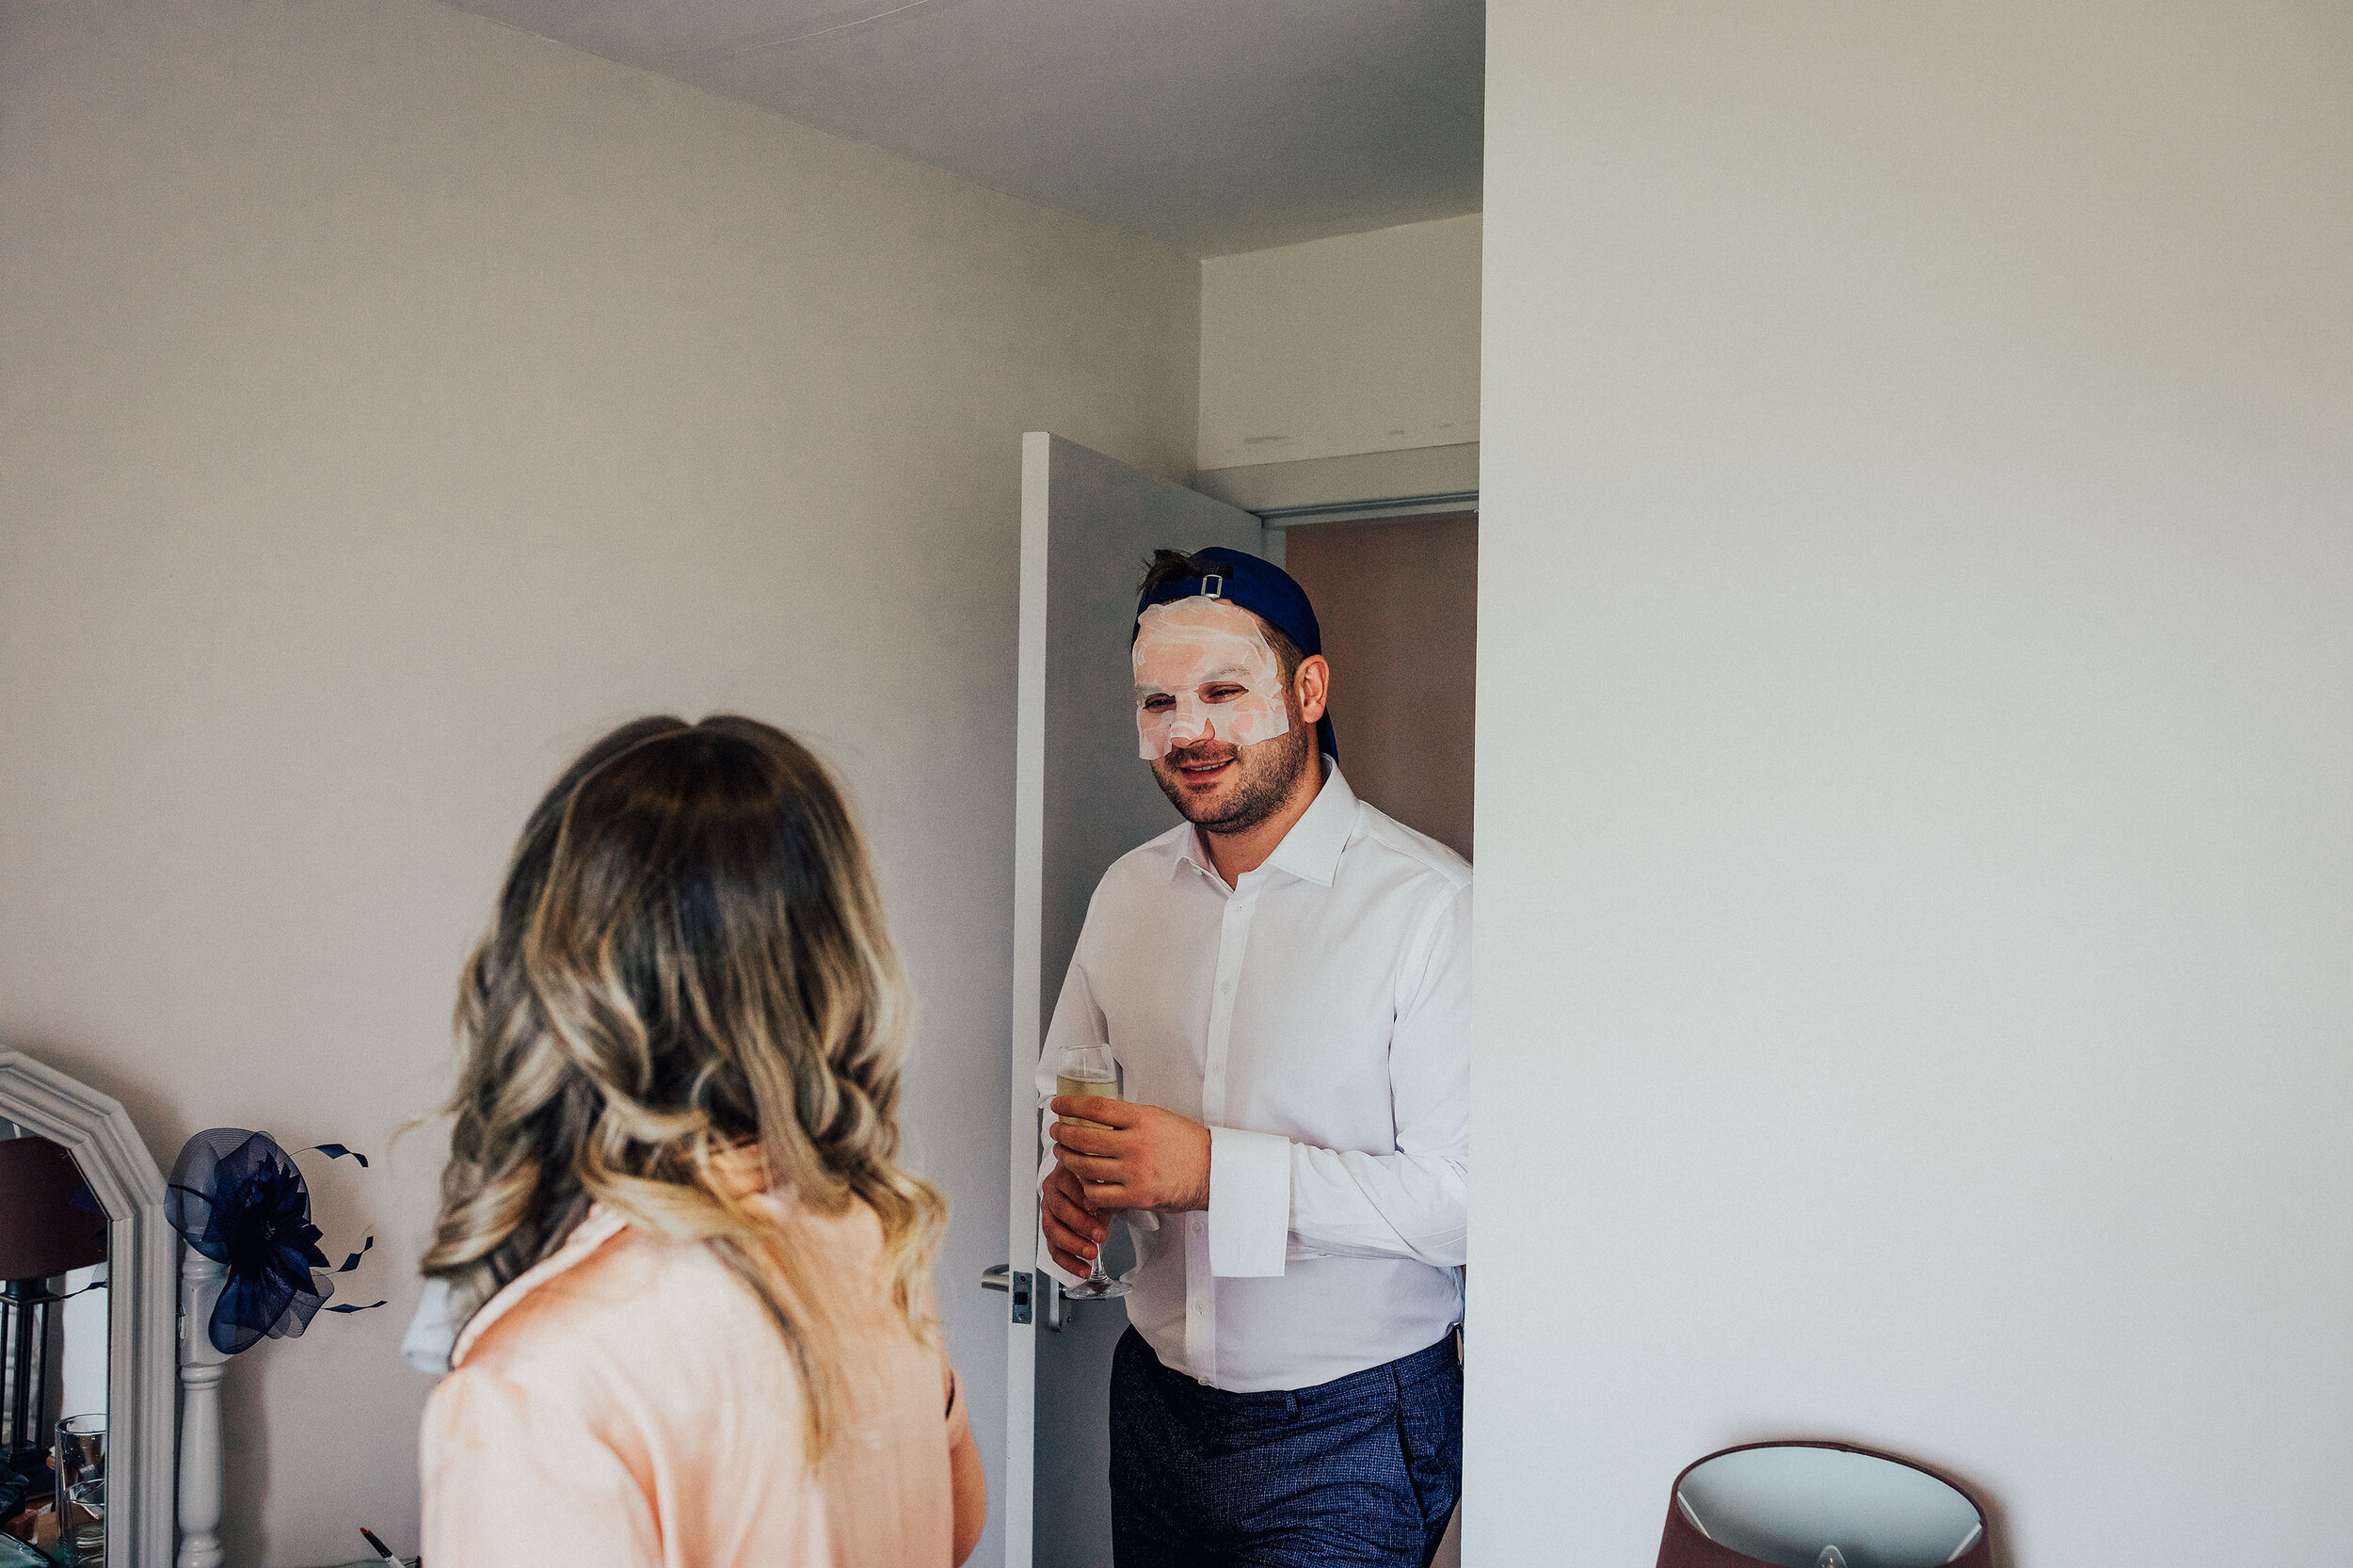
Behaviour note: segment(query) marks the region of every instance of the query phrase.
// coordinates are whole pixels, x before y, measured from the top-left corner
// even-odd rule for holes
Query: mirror
[[[120,1104],[21,1052],[0,1052],[0,1563],[162,1568],[171,1558],[174,1244],[164,1221],[162,1175]]]
[[[0,1531],[51,1558],[82,1568],[104,1561],[107,1345],[107,1221],[70,1149],[0,1118]]]

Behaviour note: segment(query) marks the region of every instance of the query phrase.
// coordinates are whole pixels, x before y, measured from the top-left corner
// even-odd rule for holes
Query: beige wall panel
[[[2345,7],[2253,0],[1724,5],[1675,0],[1496,0],[1489,11],[1474,1204],[1466,1562],[1649,1563],[1678,1468],[1721,1445],[1795,1433],[1896,1448],[1985,1485],[2019,1568],[2345,1560],[2343,1479],[2353,1467],[2353,24]]]
[[[707,95],[420,1],[14,7],[0,11],[0,1035],[121,1098],[164,1164],[198,1128],[266,1127],[292,1147],[332,1137],[380,1157],[375,1171],[318,1177],[330,1236],[382,1241],[344,1291],[392,1305],[239,1357],[229,1381],[231,1560],[258,1567],[350,1559],[360,1523],[414,1541],[414,1424],[427,1384],[394,1359],[440,1156],[436,1130],[391,1139],[445,1092],[452,983],[526,808],[572,752],[611,724],[648,711],[743,710],[795,728],[838,766],[870,830],[924,1013],[907,1113],[916,1156],[958,1199],[943,1275],[949,1328],[984,1445],[1000,1442],[1004,1299],[971,1288],[981,1265],[1002,1260],[1019,432],[1046,427],[1170,477],[1193,467],[1198,268],[1170,253]]]

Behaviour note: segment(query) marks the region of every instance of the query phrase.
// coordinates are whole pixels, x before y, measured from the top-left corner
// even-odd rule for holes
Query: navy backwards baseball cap
[[[1220,599],[1253,613],[1286,635],[1304,656],[1321,655],[1320,626],[1306,592],[1282,568],[1256,556],[1225,547],[1212,547],[1191,552],[1193,561],[1213,563],[1219,569],[1198,576],[1175,579],[1140,597],[1129,634],[1132,646],[1143,613],[1152,606],[1199,596]],[[1337,760],[1338,747],[1328,710],[1316,728],[1321,750]]]

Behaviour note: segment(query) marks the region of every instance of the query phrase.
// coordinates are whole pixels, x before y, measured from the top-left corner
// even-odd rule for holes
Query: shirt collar
[[[1354,825],[1357,800],[1334,758],[1323,756],[1326,776],[1312,805],[1291,827],[1260,869],[1274,868],[1328,888],[1335,882],[1338,861]],[[1189,864],[1224,885],[1197,826],[1189,826],[1179,842],[1178,865]]]
[[[451,1368],[460,1366],[483,1334],[541,1286],[579,1266],[628,1227],[626,1218],[601,1205],[594,1205],[558,1249],[509,1282],[475,1312],[459,1332],[448,1356]]]

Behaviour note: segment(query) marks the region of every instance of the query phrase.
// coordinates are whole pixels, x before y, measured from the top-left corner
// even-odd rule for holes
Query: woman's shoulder
[[[764,1344],[776,1336],[758,1296],[712,1247],[701,1241],[661,1237],[599,1206],[554,1254],[499,1291],[465,1327],[451,1357],[455,1371],[473,1368],[504,1374],[542,1360],[623,1369],[640,1361],[659,1364],[670,1377],[702,1353],[723,1368],[741,1367],[748,1335]],[[757,1201],[798,1244],[824,1252],[827,1270],[843,1284],[879,1267],[882,1250],[881,1223],[868,1206],[852,1200],[838,1213],[819,1212],[785,1192],[761,1193]]]
[[[684,1530],[758,1500],[763,1518],[786,1507],[774,1479],[800,1475],[841,1538],[881,1542],[946,1534],[948,1455],[965,1416],[943,1356],[888,1305],[881,1221],[862,1203],[829,1214],[766,1194],[760,1200],[788,1230],[788,1243],[819,1249],[827,1288],[854,1289],[861,1275],[874,1282],[873,1311],[850,1314],[856,1392],[838,1460],[818,1478],[807,1474],[803,1418],[806,1397],[792,1350],[754,1291],[710,1245],[664,1239],[623,1224],[584,1224],[557,1255],[494,1298],[432,1399],[425,1420],[424,1468],[448,1489],[474,1468],[526,1455],[536,1471],[644,1494],[649,1516]]]
[[[751,1330],[765,1326],[764,1311],[714,1251],[705,1243],[657,1237],[599,1208],[556,1254],[501,1290],[466,1327],[453,1354],[453,1379],[471,1372],[508,1381],[574,1380],[588,1386],[646,1373],[675,1380],[702,1360],[725,1361]]]
[[[711,1248],[614,1224],[568,1242],[561,1266],[518,1278],[470,1326],[453,1368],[429,1398],[421,1434],[429,1540],[434,1518],[474,1520],[486,1510],[520,1511],[546,1540],[564,1540],[583,1517],[615,1520],[618,1535],[642,1548],[630,1561],[665,1561],[661,1544],[672,1538],[690,1543],[740,1533],[746,1508],[789,1536],[806,1514],[793,1500],[806,1478],[803,1388],[790,1352],[754,1297]],[[486,1563],[541,1560],[504,1550],[465,1559]],[[498,1539],[511,1548],[520,1537],[503,1523]]]

